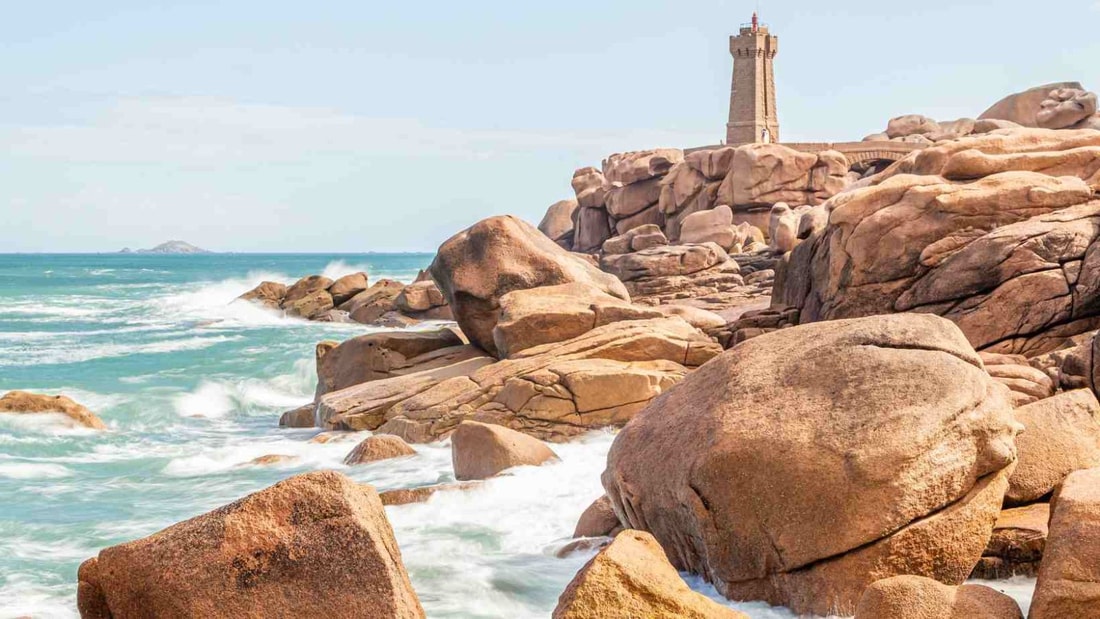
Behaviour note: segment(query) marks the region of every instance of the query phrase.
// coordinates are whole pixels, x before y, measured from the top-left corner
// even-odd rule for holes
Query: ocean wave
[[[217,447],[205,446],[197,453],[172,459],[163,470],[164,474],[173,477],[195,477],[264,468],[316,470],[321,469],[347,469],[342,460],[353,447],[348,442],[311,443],[288,433],[288,436],[264,440],[235,440],[228,444]],[[291,456],[292,460],[281,464],[262,466],[254,466],[250,464],[253,459],[269,455]],[[363,433],[364,439],[370,433]]]
[[[42,584],[43,575],[36,573],[8,573],[0,583],[0,619],[13,619],[21,617],[46,617],[64,619],[79,617],[76,607],[75,587],[68,583]]]
[[[63,465],[20,461],[0,461],[0,477],[23,480],[36,479],[56,479],[70,476],[73,472]]]
[[[272,409],[283,410],[301,406],[311,401],[316,381],[311,361],[303,359],[295,362],[293,373],[266,380],[258,379],[248,379],[233,381],[203,380],[193,391],[176,396],[174,403],[176,412],[183,417],[223,418],[232,413],[250,414],[256,412],[270,414]]]
[[[163,354],[184,351],[200,350],[222,343],[240,340],[241,336],[218,336],[195,337],[157,341],[143,344],[93,344],[76,347],[50,348],[0,347],[0,366],[20,366],[54,364],[71,364],[106,358],[121,357],[139,354]]]
[[[322,271],[321,275],[330,279],[336,280],[344,276],[359,272],[368,272],[368,266],[361,264],[349,264],[342,260],[336,260],[328,263]]]

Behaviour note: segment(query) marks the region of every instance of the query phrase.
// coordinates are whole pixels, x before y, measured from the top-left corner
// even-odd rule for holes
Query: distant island
[[[152,248],[148,249],[131,250],[130,248],[124,248],[119,253],[162,254],[208,254],[213,252],[193,245],[184,241],[172,240],[160,244]]]

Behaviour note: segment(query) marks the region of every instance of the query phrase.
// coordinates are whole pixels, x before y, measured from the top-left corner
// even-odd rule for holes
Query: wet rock
[[[279,424],[282,427],[295,428],[309,428],[314,427],[315,417],[315,405],[312,403],[284,413],[280,416]]]
[[[84,617],[244,617],[248,616],[423,617],[424,613],[408,579],[383,506],[374,490],[331,471],[298,475],[211,512],[175,525],[149,537],[108,548],[79,567],[78,607]]]
[[[284,300],[283,308],[288,316],[294,316],[309,319],[315,319],[320,316],[326,314],[333,309],[333,299],[330,293],[325,290],[318,290],[311,293],[294,301],[288,301]]]
[[[452,460],[456,479],[462,481],[487,479],[515,466],[539,466],[548,462],[555,462],[559,460],[556,454],[542,442],[525,434],[500,426],[469,421],[460,423],[452,436]]]
[[[435,493],[459,490],[469,490],[479,486],[480,482],[472,481],[468,482],[462,482],[442,484],[406,489],[397,489],[381,492],[379,495],[383,505],[388,506],[404,505],[427,502]]]
[[[348,465],[362,464],[389,459],[416,455],[417,452],[400,438],[392,435],[375,435],[365,439],[350,452],[344,459],[344,463]]]
[[[369,285],[368,277],[367,273],[361,272],[346,275],[336,280],[328,289],[333,299],[334,305],[340,305],[349,300],[357,294],[367,289]]]
[[[75,426],[98,430],[104,430],[108,428],[100,418],[85,407],[65,395],[57,395],[53,396],[14,390],[6,393],[0,400],[0,414],[25,415],[54,413],[62,415],[68,419],[68,423]]]
[[[645,528],[659,540],[676,567],[703,575],[728,597],[788,606],[797,613],[852,612],[863,589],[876,580],[900,574],[927,576],[949,584],[961,584],[985,549],[1016,457],[1014,439],[1018,430],[1005,388],[986,375],[979,358],[954,324],[931,315],[901,314],[820,323],[778,330],[743,342],[687,376],[675,389],[653,402],[619,433],[610,451],[602,481],[620,519],[627,528]]]
[[[340,305],[338,309],[348,312],[354,321],[365,324],[372,324],[385,314],[395,309],[394,301],[401,292],[405,289],[405,285],[394,280],[382,279]]]
[[[553,615],[554,619],[631,619],[641,617],[670,617],[700,619],[747,619],[746,615],[720,605],[688,588],[674,568],[669,564],[661,547],[653,537],[645,532],[628,530],[621,533],[580,570],[561,595]]]
[[[319,275],[313,275],[302,278],[287,288],[286,294],[283,299],[283,306],[284,308],[298,301],[307,297],[312,296],[319,292],[326,291],[334,282],[329,278]]]
[[[270,309],[281,309],[283,300],[287,294],[287,286],[281,283],[265,281],[255,288],[239,296],[237,300],[250,301],[262,305]]]
[[[301,459],[297,456],[281,454],[270,454],[254,458],[243,466],[273,466],[294,464]]]
[[[573,537],[590,537],[613,536],[622,528],[618,518],[615,514],[609,498],[604,494],[583,511],[573,532]]]

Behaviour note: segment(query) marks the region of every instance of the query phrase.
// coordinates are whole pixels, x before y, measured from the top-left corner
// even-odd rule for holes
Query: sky
[[[202,2],[0,0],[0,212],[6,233],[0,236],[0,252],[93,252],[152,246],[176,238],[218,251],[329,252],[431,251],[453,233],[487,216],[512,213],[536,224],[551,202],[570,197],[572,171],[624,150],[716,144],[724,136],[732,62],[727,39],[756,7],[780,41],[775,66],[782,139],[789,141],[852,141],[883,130],[892,116],[916,112],[942,120],[976,116],[1006,94],[1053,81],[1076,80],[1100,89],[1100,0],[1020,1],[707,0],[515,1],[242,0]]]

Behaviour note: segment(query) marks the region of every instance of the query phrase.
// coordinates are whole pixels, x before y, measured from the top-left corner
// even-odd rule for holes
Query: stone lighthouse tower
[[[773,63],[778,47],[778,37],[769,34],[768,27],[760,23],[757,15],[754,11],[751,23],[741,26],[738,36],[730,36],[730,51],[734,59],[730,104],[726,135],[726,143],[731,145],[779,141],[779,127],[777,118]]]

